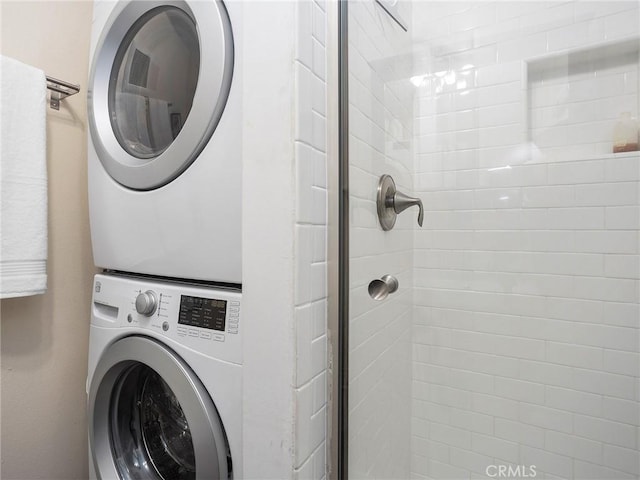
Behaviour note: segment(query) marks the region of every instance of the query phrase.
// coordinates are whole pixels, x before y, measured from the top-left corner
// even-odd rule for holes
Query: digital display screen
[[[225,331],[226,301],[181,295],[180,309],[179,314],[178,323],[184,325],[210,329],[212,330]]]

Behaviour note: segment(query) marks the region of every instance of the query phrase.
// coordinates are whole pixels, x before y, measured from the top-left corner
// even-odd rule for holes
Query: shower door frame
[[[337,310],[337,367],[334,376],[338,386],[334,396],[334,406],[337,416],[332,441],[336,445],[332,447],[332,466],[335,465],[336,479],[341,480],[348,480],[348,430],[349,386],[349,222],[349,76],[348,35],[348,0],[338,0],[337,20],[338,30],[337,34],[338,66],[337,78],[338,88],[338,169],[337,174],[338,206],[338,235]]]
[[[328,382],[328,398],[329,412],[327,420],[327,478],[342,480],[348,479],[348,439],[349,323],[349,149],[348,42],[347,30],[348,16],[348,0],[338,0],[334,2],[327,2],[327,63],[327,118],[331,119],[327,131],[327,163],[328,213],[327,252],[327,310],[330,372]]]

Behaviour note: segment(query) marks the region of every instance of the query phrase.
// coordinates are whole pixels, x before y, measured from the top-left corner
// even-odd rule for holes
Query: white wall
[[[86,378],[89,319],[92,278],[94,272],[89,235],[86,181],[86,98],[92,6],[90,2],[61,1],[1,2],[1,53],[42,69],[49,75],[81,85],[81,93],[63,101],[59,111],[47,109],[47,137],[48,199],[48,289],[44,295],[1,300],[1,362],[2,366],[1,397],[2,405],[0,422],[2,426],[1,453],[3,479],[55,479],[66,480],[87,478]]]
[[[294,4],[286,2],[248,2],[243,5],[244,29],[243,114],[243,310],[245,316],[243,401],[243,473],[246,478],[282,479],[290,477],[293,471],[294,427],[294,405],[292,387],[295,363],[293,311],[294,299],[294,216],[295,186],[293,174],[294,154],[292,133],[295,119],[294,100],[294,72],[293,68],[295,11]],[[264,18],[272,18],[271,22],[265,23]]]
[[[413,153],[411,149],[412,129],[412,86],[403,79],[410,66],[411,38],[375,2],[349,2],[349,128],[350,276],[349,373],[349,478],[407,478],[410,470],[410,456],[411,321],[413,243],[412,230],[418,214],[411,210],[400,216],[394,229],[384,233],[377,222],[375,197],[379,176],[390,173],[395,179],[398,189],[408,194],[412,193]],[[400,290],[383,302],[374,301],[367,292],[369,282],[387,274],[397,276]],[[410,18],[410,5],[405,4],[402,11],[405,18]]]
[[[244,4],[245,26],[244,104],[243,199],[243,310],[246,319],[243,410],[244,476],[248,478],[272,478],[321,479],[326,477],[327,371],[326,203],[326,18],[324,1],[307,0],[299,2],[248,2]]]
[[[613,124],[621,111],[638,112],[638,55],[601,59],[594,46],[639,36],[638,2],[416,2],[413,27],[416,42],[416,94],[416,191],[426,204],[426,228],[415,232],[415,280],[412,474],[417,478],[486,478],[488,465],[536,465],[538,478],[637,478],[640,473],[639,438],[640,315],[638,310],[640,269],[638,252],[640,154],[610,155]],[[578,65],[567,50],[587,50],[587,64]]]

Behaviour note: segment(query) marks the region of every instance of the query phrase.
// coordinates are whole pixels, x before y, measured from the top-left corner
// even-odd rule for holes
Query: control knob
[[[156,310],[157,306],[156,294],[153,291],[149,290],[141,293],[136,297],[135,303],[135,307],[137,312],[142,315],[148,316],[152,316]]]

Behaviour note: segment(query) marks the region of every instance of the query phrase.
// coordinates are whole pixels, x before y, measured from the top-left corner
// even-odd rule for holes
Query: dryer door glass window
[[[121,479],[136,479],[193,480],[196,476],[196,466],[195,455],[191,432],[183,410],[174,393],[157,372],[142,364],[136,364],[122,373],[113,391],[110,410],[111,440],[114,459]]]
[[[163,152],[178,135],[191,110],[200,68],[200,51],[198,34],[193,19],[180,8],[165,6],[152,9],[135,22],[126,35],[116,55],[109,83],[109,113],[113,131],[122,148],[132,156],[143,159],[154,158]]]

